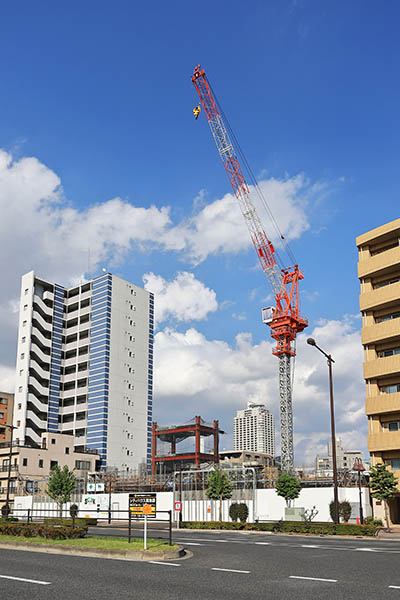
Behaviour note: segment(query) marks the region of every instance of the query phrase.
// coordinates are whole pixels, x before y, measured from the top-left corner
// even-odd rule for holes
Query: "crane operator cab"
[[[262,308],[262,320],[264,324],[268,324],[272,322],[275,308],[274,306],[270,306]]]

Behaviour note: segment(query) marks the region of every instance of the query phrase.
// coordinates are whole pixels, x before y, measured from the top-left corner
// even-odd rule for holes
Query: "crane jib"
[[[221,159],[223,163],[247,226],[260,263],[275,297],[276,305],[274,309],[272,320],[268,318],[263,321],[271,327],[271,336],[277,342],[273,352],[279,359],[279,380],[281,435],[281,465],[283,471],[292,472],[294,467],[291,373],[290,358],[296,355],[294,343],[297,333],[303,331],[308,324],[307,320],[299,315],[299,281],[304,277],[297,265],[288,269],[279,270],[273,243],[268,239],[250,196],[250,190],[242,171],[240,164],[223,118],[223,111],[218,109],[218,104],[204,70],[198,65],[194,70],[192,79],[208,122]],[[255,189],[268,209],[265,200],[231,129],[230,128],[239,155],[244,161]],[[270,216],[279,232],[270,210]]]

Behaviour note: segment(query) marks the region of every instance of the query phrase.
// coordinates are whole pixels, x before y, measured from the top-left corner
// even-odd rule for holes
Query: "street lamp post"
[[[335,362],[331,355],[322,350],[316,343],[315,339],[311,338],[307,338],[307,343],[317,348],[327,359],[329,374],[330,405],[331,423],[332,454],[333,471],[334,493],[334,505],[335,523],[339,525],[339,512],[338,489],[337,467],[336,448],[335,419],[334,410],[333,387],[332,362],[333,364]]]
[[[360,524],[362,525],[364,521],[363,516],[362,498],[361,479],[361,473],[365,471],[363,464],[360,458],[356,457],[354,465],[352,469],[358,472],[358,476],[359,496],[359,504]]]

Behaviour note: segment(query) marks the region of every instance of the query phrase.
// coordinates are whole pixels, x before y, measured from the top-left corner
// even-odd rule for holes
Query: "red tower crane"
[[[277,255],[273,245],[266,234],[251,198],[251,192],[243,174],[237,154],[242,154],[234,136],[235,146],[232,142],[225,120],[217,102],[215,95],[203,69],[198,65],[193,72],[192,81],[199,96],[200,103],[205,113],[218,150],[247,226],[261,266],[267,277],[276,302],[271,319],[263,313],[263,321],[271,327],[271,335],[276,343],[272,353],[279,358],[280,425],[281,435],[281,465],[283,471],[291,472],[294,468],[293,429],[291,365],[291,358],[295,356],[295,336],[306,328],[309,322],[299,314],[299,280],[303,279],[303,274],[296,265],[280,270],[277,261]],[[201,110],[197,110],[196,119]]]

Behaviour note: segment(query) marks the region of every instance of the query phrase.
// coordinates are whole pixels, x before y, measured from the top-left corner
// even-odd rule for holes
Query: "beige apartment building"
[[[368,418],[368,447],[371,457],[371,466],[384,461],[400,480],[400,244],[400,218],[357,237],[356,241],[359,255],[358,268],[358,276],[360,280],[360,308],[362,316],[362,342],[364,349],[364,377],[366,384],[366,414]],[[400,492],[399,497],[390,503],[390,516],[393,523],[400,523]],[[383,513],[383,507],[376,506],[375,514]]]
[[[35,493],[44,494],[46,489],[51,468],[58,464],[61,468],[66,464],[69,469],[73,469],[77,482],[81,482],[82,491],[85,491],[88,473],[97,471],[100,464],[100,455],[94,449],[86,449],[79,452],[74,452],[74,436],[65,434],[46,432],[41,435],[41,447],[34,447],[26,446],[14,441],[12,445],[11,457],[10,488],[10,500],[12,505],[15,496],[28,495]],[[2,442],[0,446],[0,507],[5,504],[10,460],[10,442]]]

